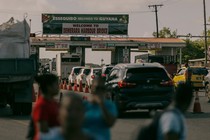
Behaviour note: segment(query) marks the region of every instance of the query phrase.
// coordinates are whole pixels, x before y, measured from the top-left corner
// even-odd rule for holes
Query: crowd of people
[[[91,90],[92,97],[85,102],[78,94],[71,93],[64,95],[60,103],[56,102],[54,98],[59,92],[59,81],[57,76],[52,74],[45,74],[37,77],[35,79],[38,84],[42,94],[39,98],[35,105],[33,110],[28,132],[27,139],[34,140],[111,140],[111,134],[110,129],[115,123],[117,119],[117,109],[114,103],[108,99],[106,99],[106,93],[105,82],[102,78],[98,77],[94,80]],[[192,87],[188,84],[182,84],[177,88],[174,100],[170,107],[154,118],[152,122],[146,126],[141,128],[136,138],[134,139],[141,140],[186,140],[186,128],[184,116],[184,113],[188,108],[191,102],[192,96]]]

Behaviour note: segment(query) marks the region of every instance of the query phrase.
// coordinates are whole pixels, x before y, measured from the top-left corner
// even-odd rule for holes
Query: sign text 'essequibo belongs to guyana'
[[[126,35],[128,34],[128,30],[129,16],[127,15],[107,15],[87,14],[42,14],[43,32],[43,34],[59,34],[80,35]]]

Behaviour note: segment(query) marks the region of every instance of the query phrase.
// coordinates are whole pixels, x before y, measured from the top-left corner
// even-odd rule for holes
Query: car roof
[[[125,68],[139,68],[150,67],[154,67],[163,68],[165,67],[158,63],[128,63],[126,64],[120,64],[116,65],[116,67]]]
[[[85,68],[82,66],[76,66],[78,67],[73,67],[73,69],[78,68]]]

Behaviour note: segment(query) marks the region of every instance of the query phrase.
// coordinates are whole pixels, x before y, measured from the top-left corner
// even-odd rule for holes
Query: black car
[[[127,110],[142,109],[150,109],[148,110],[157,109],[162,109],[166,107],[171,103],[174,92],[174,85],[172,80],[169,75],[166,71],[163,66],[157,63],[145,63],[141,64],[119,64],[114,67],[111,71],[107,80],[106,85],[111,94],[111,99],[116,103],[117,107],[120,114]]]
[[[105,81],[107,79],[110,72],[114,66],[104,66],[102,69],[102,74],[101,75],[104,79]]]

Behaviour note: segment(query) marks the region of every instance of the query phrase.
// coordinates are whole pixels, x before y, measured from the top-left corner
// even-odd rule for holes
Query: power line
[[[158,7],[162,7],[163,5],[164,4],[161,4],[157,5],[150,5],[147,7],[151,8],[151,7],[155,10],[152,12],[155,12],[156,20],[156,30],[157,38],[159,38],[159,33],[158,20]]]

